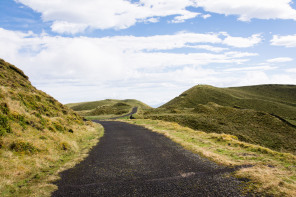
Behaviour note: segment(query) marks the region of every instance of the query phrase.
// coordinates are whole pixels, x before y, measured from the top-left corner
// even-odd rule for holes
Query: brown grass
[[[41,132],[37,130],[31,129],[27,129],[25,134],[17,131],[14,135],[7,136],[3,142],[3,147],[0,151],[1,156],[0,161],[0,188],[1,196],[50,196],[51,192],[58,188],[50,182],[59,179],[58,173],[73,166],[87,156],[88,150],[98,142],[98,138],[102,136],[103,132],[103,128],[97,124],[90,125],[74,126],[75,134],[70,134],[54,133],[50,131]],[[8,145],[14,142],[24,142],[29,143],[34,147],[38,148],[39,151],[35,153],[20,152],[12,151]],[[13,126],[13,130],[18,128]]]
[[[57,188],[51,182],[58,179],[58,173],[63,170],[73,166],[84,158],[91,147],[95,145],[103,134],[103,127],[97,124],[90,122],[83,122],[82,117],[78,116],[75,112],[66,107],[50,96],[32,86],[27,77],[23,72],[14,66],[0,59],[0,154],[0,196],[50,196],[50,193]]]

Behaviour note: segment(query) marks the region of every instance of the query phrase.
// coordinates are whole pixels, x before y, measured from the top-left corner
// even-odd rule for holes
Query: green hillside
[[[112,99],[105,99],[107,100],[95,101],[90,102],[76,103],[67,104],[65,105],[76,111],[88,110],[92,110],[98,107],[105,106],[110,106],[114,105],[118,103],[123,103],[131,106],[140,107],[143,109],[147,109],[151,108],[151,107],[137,100],[133,99],[120,100]]]
[[[60,103],[50,96],[32,86],[26,75],[18,68],[0,59],[0,159],[0,196],[48,196],[50,192],[57,188],[50,183],[57,178],[57,172],[71,161],[74,164],[84,151],[84,155],[91,145],[95,144],[99,135],[99,129],[102,135],[102,128],[90,122],[84,123],[81,117],[72,110]]]
[[[295,105],[296,101],[296,86],[284,85],[268,85],[230,88],[218,88],[211,86],[200,85],[191,88],[169,102],[158,108],[153,110],[148,110],[141,116],[151,119],[159,119],[178,123],[191,128],[213,133],[225,133],[237,136],[239,139],[250,143],[257,144],[280,151],[290,152],[296,154],[296,126],[294,125],[296,118],[296,109]]]
[[[160,108],[171,108],[178,109],[191,108],[195,108],[199,104],[206,104],[210,102],[213,102],[223,106],[227,106],[244,109],[253,109],[259,111],[263,111],[268,113],[277,115],[287,120],[292,122],[296,121],[296,85],[269,85],[247,86],[243,87],[223,88],[219,88],[211,86],[202,85],[198,85],[186,91],[179,96],[170,101],[162,106]]]
[[[116,115],[120,115],[128,113],[134,107],[138,107],[140,111],[141,110],[144,110],[151,109],[151,107],[137,100],[132,99],[120,100],[111,99],[107,99],[105,100],[89,102],[77,103],[67,104],[67,106],[71,108],[77,112],[81,115],[88,116],[92,116],[111,115],[109,116]]]

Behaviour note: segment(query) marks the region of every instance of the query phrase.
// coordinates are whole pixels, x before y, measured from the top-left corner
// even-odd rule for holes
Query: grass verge
[[[247,191],[255,193],[257,192],[264,195],[285,196],[296,196],[296,158],[293,154],[279,152],[260,146],[240,141],[236,136],[226,134],[206,133],[201,131],[197,131],[186,127],[183,127],[176,123],[167,122],[159,120],[139,119],[133,120],[123,120],[129,123],[143,126],[151,130],[162,134],[180,144],[186,149],[210,159],[217,163],[228,166],[245,165],[251,165],[254,167],[239,169],[234,175],[239,178],[246,178],[251,180],[245,189]]]
[[[19,139],[10,139],[10,136],[6,136],[5,143],[12,141],[16,141],[13,146],[0,149],[0,196],[49,196],[53,191],[57,189],[57,186],[51,183],[59,179],[59,174],[60,172],[70,168],[84,159],[91,148],[98,143],[99,138],[103,136],[103,128],[101,125],[88,122],[87,125],[76,126],[74,133],[65,134],[49,132],[45,133],[37,132],[33,130],[26,130],[26,136],[13,137]],[[22,140],[32,139],[32,142],[22,142]]]

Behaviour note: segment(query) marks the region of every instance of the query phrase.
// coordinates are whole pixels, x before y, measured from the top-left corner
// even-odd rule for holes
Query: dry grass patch
[[[282,153],[263,147],[244,142],[238,140],[236,136],[225,134],[207,133],[180,126],[180,124],[156,120],[143,120],[138,119],[134,120],[125,120],[126,122],[143,126],[156,132],[163,134],[181,145],[185,148],[201,155],[221,164],[229,166],[244,165],[253,165],[253,167],[241,169],[236,172],[235,176],[242,178],[247,178],[251,180],[251,182],[246,189],[246,191],[259,192],[262,194],[278,196],[296,196],[296,156],[288,153]]]
[[[58,179],[58,173],[73,166],[87,156],[87,154],[91,147],[95,145],[103,134],[103,129],[100,125],[89,123],[89,125],[83,125],[74,127],[75,133],[56,133],[49,131],[41,132],[32,128],[26,130],[25,135],[7,135],[0,150],[0,188],[1,196],[50,196],[51,192],[58,188],[50,182]]]
[[[51,183],[58,178],[58,172],[73,166],[86,156],[91,147],[95,145],[103,134],[103,129],[100,125],[89,122],[83,122],[82,117],[60,103],[52,97],[32,86],[26,75],[18,68],[0,59],[0,165],[0,196],[49,196],[52,191],[57,187]]]

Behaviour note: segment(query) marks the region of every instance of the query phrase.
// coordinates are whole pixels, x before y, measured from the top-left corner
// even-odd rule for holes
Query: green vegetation
[[[115,104],[110,106],[106,105],[98,107],[92,110],[87,113],[85,113],[86,116],[101,115],[109,114],[120,115],[128,113],[132,107],[131,105],[119,102]]]
[[[176,122],[184,126],[210,133],[224,133],[234,135],[239,139],[247,142],[264,146],[274,150],[288,152],[296,154],[296,126],[294,125],[296,114],[296,86],[282,85],[268,85],[232,88],[218,88],[210,86],[200,85],[192,88],[157,109],[147,110],[138,115],[137,118],[155,119]]]
[[[151,107],[139,101],[133,99],[119,100],[109,99],[105,99],[107,100],[98,101],[69,104],[67,104],[67,105],[81,115],[85,116],[85,118],[90,119],[103,119],[112,117],[122,115],[129,113],[132,109],[134,107],[138,107],[138,111],[144,110],[151,109]]]
[[[103,135],[103,129],[100,125],[89,122],[84,122],[82,118],[72,110],[64,106],[48,95],[32,86],[27,77],[20,69],[0,59],[0,165],[0,196],[50,196],[50,193],[57,188],[51,183],[58,178],[59,172],[72,166],[86,156],[89,149],[98,142],[98,138]]]
[[[199,104],[208,104],[209,102],[213,102],[222,106],[226,106],[243,109],[252,109],[269,113],[277,115],[285,119],[290,120],[296,120],[296,85],[269,85],[247,86],[243,87],[223,88],[217,88],[212,86],[202,85],[198,85],[186,91],[179,96],[170,101],[162,106],[160,108],[174,109],[195,108]]]
[[[252,181],[245,188],[246,191],[250,191],[255,194],[258,192],[258,195],[289,196],[296,196],[296,156],[288,153],[282,153],[261,146],[255,145],[240,141],[236,136],[225,134],[207,133],[191,129],[187,127],[183,127],[176,123],[166,122],[158,120],[151,120],[135,119],[133,120],[125,120],[126,122],[143,126],[154,131],[162,134],[180,144],[185,148],[189,150],[212,160],[218,163],[229,166],[250,165],[250,167],[239,169],[234,175],[240,178],[246,178]]]

